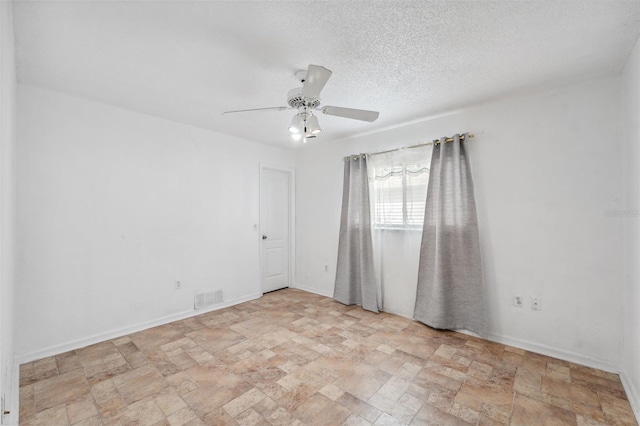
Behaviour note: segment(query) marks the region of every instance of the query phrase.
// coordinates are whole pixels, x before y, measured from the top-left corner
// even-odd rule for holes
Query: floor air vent
[[[215,292],[203,292],[195,294],[194,303],[194,309],[200,309],[216,304],[223,303],[223,291],[219,290]]]

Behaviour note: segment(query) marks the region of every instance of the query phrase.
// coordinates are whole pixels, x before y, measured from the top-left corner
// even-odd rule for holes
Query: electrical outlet
[[[514,295],[513,298],[513,305],[516,307],[523,307],[523,300],[522,296],[518,295]]]
[[[175,282],[175,289],[182,289],[182,285],[181,281],[177,280]]]
[[[532,297],[531,300],[531,309],[534,310],[541,310],[541,298],[537,297]]]

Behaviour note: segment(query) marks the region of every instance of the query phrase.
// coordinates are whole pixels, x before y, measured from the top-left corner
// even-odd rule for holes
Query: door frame
[[[262,181],[265,170],[272,170],[287,173],[289,178],[289,206],[288,210],[289,214],[289,232],[288,251],[287,255],[289,268],[288,287],[295,288],[295,169],[288,167],[280,166],[267,163],[259,163],[259,188],[258,195],[259,215],[258,219],[259,227],[258,237],[259,251],[259,293],[264,294],[262,286],[263,271],[266,266],[263,252],[262,239],[263,232],[262,227]]]

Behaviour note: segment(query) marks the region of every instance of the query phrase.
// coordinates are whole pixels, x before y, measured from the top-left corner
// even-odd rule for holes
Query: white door
[[[290,215],[291,205],[290,195],[291,175],[287,171],[268,168],[262,168],[260,178],[260,219],[261,241],[261,285],[263,293],[289,287],[290,251]]]

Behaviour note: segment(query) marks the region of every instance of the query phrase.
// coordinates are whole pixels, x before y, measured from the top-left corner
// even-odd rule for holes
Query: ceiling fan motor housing
[[[320,100],[312,98],[305,98],[302,94],[302,87],[298,87],[293,89],[289,91],[287,97],[289,106],[298,109],[302,107],[310,108],[312,109],[317,108],[320,104]]]

